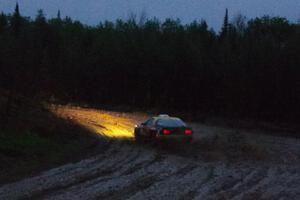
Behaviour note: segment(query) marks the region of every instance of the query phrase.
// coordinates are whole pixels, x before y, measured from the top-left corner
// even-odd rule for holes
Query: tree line
[[[243,15],[237,15],[230,21],[227,9],[220,33],[208,28],[206,20],[196,21],[183,25],[180,20],[168,19],[161,21],[155,18],[151,19],[131,17],[127,20],[105,21],[95,26],[85,25],[68,17],[62,18],[59,12],[55,18],[47,19],[41,9],[34,19],[22,16],[17,4],[13,14],[0,13],[0,88],[10,92],[11,99],[7,103],[7,108],[17,93],[36,99],[64,103],[86,103],[95,105],[128,106],[140,109],[150,109],[154,108],[166,111],[184,111],[194,115],[203,114],[271,119],[298,119],[300,104],[300,24],[289,22],[286,18],[265,16],[248,20]]]

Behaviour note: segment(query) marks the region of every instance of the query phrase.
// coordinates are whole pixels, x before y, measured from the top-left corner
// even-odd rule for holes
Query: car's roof
[[[186,127],[186,125],[180,118],[176,117],[165,117],[157,116],[159,117],[154,117],[154,121],[157,126],[170,127]]]
[[[156,119],[154,120],[165,119],[170,119],[177,120],[181,120],[181,119],[177,117],[163,116],[157,116],[152,118]]]

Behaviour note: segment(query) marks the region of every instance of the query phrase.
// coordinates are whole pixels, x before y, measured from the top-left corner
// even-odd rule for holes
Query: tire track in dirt
[[[153,174],[158,178],[150,178],[148,179],[149,175],[149,170],[141,168],[141,169],[135,171],[131,174],[130,175],[127,171],[120,176],[116,177],[114,181],[117,181],[117,179],[124,179],[124,174],[125,176],[125,180],[129,181],[125,184],[128,184],[128,182],[133,182],[126,186],[125,187],[120,184],[119,187],[122,187],[123,189],[117,188],[123,191],[131,191],[129,192],[133,193],[137,192],[132,188],[141,188],[139,187],[134,186],[136,183],[136,179],[140,180],[141,179],[154,180],[160,179],[160,174],[162,174],[164,170],[169,168],[171,168],[167,166],[171,163],[168,161],[166,162],[165,160],[160,158],[160,155],[159,157],[155,156],[153,160],[148,161],[147,167],[145,168],[150,168],[150,165],[157,165],[153,168],[154,170],[155,171],[150,173],[151,177],[153,176]],[[171,174],[170,173],[166,173],[161,177],[171,177],[171,175],[181,176],[183,176],[187,173],[192,169],[190,165],[185,164],[184,167],[182,165],[181,167],[177,166],[175,171],[171,172]],[[104,194],[100,194],[102,200],[104,198],[107,196],[111,196],[115,191],[113,190],[109,192],[104,192]],[[52,198],[54,199],[63,199],[67,197],[65,195],[60,197],[56,196]],[[88,195],[90,196],[86,199],[94,199],[93,195]],[[77,191],[77,194],[80,196],[77,188],[73,188],[72,190]],[[96,189],[94,187],[93,192],[94,192],[98,193]],[[157,166],[161,166],[160,165],[164,166],[161,168],[157,168]],[[149,181],[146,186],[151,185]],[[86,190],[86,187],[91,187],[89,186],[83,186]],[[116,194],[114,198],[118,198]],[[120,191],[118,190],[117,195]],[[122,195],[119,197],[122,198]],[[81,198],[85,198],[87,197],[83,197]],[[129,178],[132,177],[134,178]],[[103,184],[102,187],[104,186]],[[128,197],[128,192],[127,195]],[[76,197],[71,197],[74,198]]]
[[[105,154],[95,158],[82,161],[76,164],[71,164],[51,170],[43,174],[38,178],[33,178],[30,182],[26,180],[22,181],[16,185],[17,188],[21,187],[16,191],[10,191],[10,184],[6,187],[2,188],[3,194],[0,190],[0,198],[2,195],[4,199],[17,198],[21,198],[21,196],[25,196],[22,198],[33,198],[34,196],[38,196],[46,191],[54,191],[61,188],[63,189],[75,184],[80,183],[97,176],[105,173],[108,174],[113,166],[116,167],[123,164],[122,161],[126,161],[128,157],[128,150],[131,146],[125,145],[126,149],[120,150],[123,148],[114,148],[117,146],[119,147],[124,146],[124,143],[117,143],[111,147]],[[25,193],[31,188],[32,190],[30,194]],[[108,159],[112,157],[114,159]],[[103,168],[104,165],[107,168]]]
[[[77,187],[76,186],[72,188],[70,194],[76,193],[78,197],[79,195],[81,200],[83,198],[86,199],[92,199],[96,196],[102,193],[111,193],[115,191],[116,189],[125,188],[129,186],[135,179],[140,178],[144,176],[148,176],[150,172],[144,169],[140,169],[129,175],[125,175],[117,171],[116,173],[112,175],[113,179],[110,179],[103,183],[103,182],[98,180],[88,185],[81,185]],[[62,196],[55,196],[48,199],[61,199],[70,198],[67,190]],[[152,172],[151,171],[150,175],[157,177],[160,172],[156,170]],[[112,187],[110,192],[107,192],[105,189],[103,190],[104,187]],[[85,194],[87,190],[92,191],[87,195],[80,195],[81,193]],[[158,163],[153,162],[154,166]],[[97,186],[101,183],[101,187]],[[85,188],[81,191],[80,188]],[[126,171],[128,168],[128,166],[126,166]],[[120,171],[124,171],[121,168]],[[114,187],[110,186],[114,184]],[[72,197],[72,199],[77,197]],[[105,192],[100,192],[103,191]]]
[[[94,179],[88,179],[80,184],[80,187],[84,185],[84,187],[88,187],[101,182],[105,181],[109,181],[109,180],[114,178],[117,176],[123,176],[128,171],[131,166],[139,165],[141,164],[140,162],[144,163],[145,162],[152,162],[151,159],[145,159],[146,156],[150,157],[148,155],[141,157],[144,159],[137,159],[139,158],[140,150],[138,149],[134,149],[135,151],[129,149],[132,149],[131,146],[127,145],[127,149],[121,149],[120,151],[127,153],[130,152],[132,153],[125,159],[121,161],[123,162],[115,162],[113,163],[109,166],[105,166],[105,170],[107,168],[109,169],[109,173],[105,174],[105,176],[97,176],[96,175]],[[71,187],[73,187],[73,188],[77,186],[77,184],[72,184]],[[69,188],[64,188],[63,192],[67,191],[68,189]],[[104,172],[100,169],[100,173]],[[62,193],[60,192],[62,191],[58,192],[56,193]],[[116,165],[113,164],[116,163]]]
[[[33,194],[29,197],[27,198],[34,199],[39,199],[48,194],[57,193],[64,191],[73,186],[83,184],[99,177],[108,176],[109,176],[115,172],[120,166],[125,165],[130,162],[134,160],[137,156],[138,155],[132,155],[132,158],[128,157],[128,155],[127,154],[122,157],[119,159],[113,161],[115,162],[109,163],[107,159],[108,155],[104,156],[102,161],[98,163],[94,163],[94,167],[92,164],[92,166],[86,173],[82,174],[76,174],[76,180],[71,182],[66,183],[63,185],[57,185],[54,187],[49,188],[45,189],[42,193],[38,193],[38,192]],[[88,170],[89,166],[83,166]]]
[[[165,171],[161,169],[155,172],[150,173],[150,175],[147,173],[143,174],[145,173],[139,174],[137,177],[136,174],[140,172],[139,171],[135,172],[134,173],[129,175],[128,180],[130,180],[130,176],[136,177],[129,185],[120,190],[116,191],[111,191],[102,195],[96,197],[98,198],[95,199],[126,199],[130,197],[136,193],[147,188],[148,188],[157,182],[159,182],[163,180],[167,180],[172,177],[181,174],[189,168],[190,168],[190,166],[180,167],[178,166],[175,171],[169,172],[165,172]]]
[[[116,155],[121,155],[115,149],[111,148],[103,155],[98,156],[95,158],[84,160],[76,164],[69,164],[65,166],[54,169],[40,175],[40,177],[33,178],[29,181],[27,180],[21,181],[15,185],[18,191],[11,191],[10,188],[12,184],[10,184],[0,190],[0,198],[8,199],[30,198],[46,191],[55,191],[56,189],[68,187],[70,185],[82,182],[86,179],[91,178],[100,173],[94,169],[100,168],[102,164],[108,162],[107,157],[111,156],[111,154]],[[27,195],[27,191],[31,188],[31,193]],[[127,154],[123,156],[126,158]],[[115,160],[116,162],[120,160]],[[52,183],[55,182],[55,184]]]

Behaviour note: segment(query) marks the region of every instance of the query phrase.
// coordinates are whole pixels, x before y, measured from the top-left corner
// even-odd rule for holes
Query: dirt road
[[[58,108],[53,110],[59,116],[76,122],[98,134],[100,139],[107,140],[107,147],[104,152],[96,156],[77,163],[71,163],[42,173],[35,177],[28,178],[18,182],[5,185],[0,188],[0,199],[92,199],[224,199],[300,199],[300,140],[267,135],[241,130],[236,130],[197,124],[191,124],[195,132],[195,141],[190,145],[171,144],[154,146],[150,145],[139,145],[134,142],[132,135],[134,124],[148,117],[141,114],[128,114],[76,108]]]

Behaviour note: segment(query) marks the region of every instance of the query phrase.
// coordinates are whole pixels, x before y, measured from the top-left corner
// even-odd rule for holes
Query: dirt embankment
[[[90,131],[72,121],[61,118],[54,113],[47,109],[39,102],[20,96],[15,96],[8,105],[9,93],[0,90],[0,185],[30,176],[35,175],[39,172],[71,162],[75,161],[79,161],[102,150],[97,148],[102,146],[102,140],[97,139]]]
[[[128,114],[76,108],[61,108],[53,110],[59,116],[73,120],[82,126],[86,127],[98,134],[100,138],[107,140],[110,144],[103,153],[80,162],[68,164],[42,173],[34,177],[0,187],[0,199],[126,199],[300,199],[300,139],[285,138],[277,136],[263,135],[231,129],[197,124],[191,124],[195,132],[195,140],[191,145],[171,144],[156,146],[136,144],[132,137],[132,125],[144,119],[145,115],[135,114]]]

